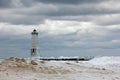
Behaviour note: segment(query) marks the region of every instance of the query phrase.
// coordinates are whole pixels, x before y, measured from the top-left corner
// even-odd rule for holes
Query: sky
[[[0,0],[0,53],[0,58],[5,57],[12,57],[10,56],[19,57],[29,57],[30,55],[31,41],[31,33],[33,29],[37,29],[37,30],[39,34],[39,46],[40,56],[43,57],[49,57],[54,56],[52,57],[65,56],[120,56],[120,4],[120,0]]]

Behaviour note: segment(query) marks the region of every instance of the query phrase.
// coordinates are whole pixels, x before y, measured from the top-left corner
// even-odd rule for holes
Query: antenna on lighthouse
[[[32,35],[32,39],[31,42],[32,40],[31,53],[31,58],[34,59],[39,59],[40,58],[39,54],[38,43],[38,32],[36,30],[35,28],[31,34]]]

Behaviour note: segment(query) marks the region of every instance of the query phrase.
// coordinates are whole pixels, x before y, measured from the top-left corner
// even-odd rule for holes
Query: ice
[[[80,62],[72,61],[50,61],[34,60],[32,63],[30,59],[18,58],[12,58],[14,57],[7,59],[0,59],[0,80],[120,80],[120,56],[110,56],[112,57],[106,56],[102,56],[104,57],[96,57],[93,59],[89,61],[78,61]]]
[[[103,67],[110,70],[118,72],[120,72],[120,56],[115,56],[117,57],[112,56],[110,57],[106,56],[102,56],[104,57],[97,57],[89,61],[88,63],[93,65],[97,67]]]
[[[94,65],[96,65],[103,66],[109,64],[120,64],[120,55],[119,57],[115,57],[111,56],[111,57],[106,56],[104,57],[96,57],[88,62]]]

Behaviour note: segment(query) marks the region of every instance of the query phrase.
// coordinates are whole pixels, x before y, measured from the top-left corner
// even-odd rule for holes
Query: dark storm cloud
[[[0,0],[0,8],[10,8],[8,9],[12,8],[16,8],[17,6],[24,7],[29,7],[35,3],[34,1],[30,0]]]
[[[14,24],[38,24],[42,23],[45,19],[62,20],[72,20],[87,21],[94,22],[99,25],[109,25],[119,23],[119,22],[116,18],[116,21],[114,20],[109,21],[110,20],[108,17],[108,21],[103,20],[104,19],[100,19],[106,15],[119,14],[120,10],[119,11],[119,6],[115,5],[114,8],[115,7],[114,9],[111,4],[112,2],[112,0],[106,1],[108,0],[1,0],[1,6],[6,7],[4,6],[8,7],[7,9],[3,10],[0,11],[0,22],[6,22]],[[120,3],[118,2],[120,1],[116,0],[117,3]],[[114,19],[114,15],[112,18]],[[58,4],[53,4],[56,3]],[[115,2],[113,3],[115,4]],[[102,17],[99,17],[100,16]]]
[[[88,3],[94,3],[104,1],[106,0],[32,0],[35,1],[46,3],[53,3],[62,4],[60,3],[65,4],[75,4]]]
[[[0,0],[0,8],[7,8],[11,7],[11,1],[13,0]]]
[[[77,6],[72,7],[68,6],[70,7],[64,6],[63,7],[59,7],[58,10],[59,11],[55,11],[48,13],[50,12],[44,14],[46,14],[47,15],[51,17],[51,16],[55,17],[60,16],[58,17],[64,16],[62,17],[67,16],[85,16],[86,18],[86,15],[93,16],[98,15],[96,16],[109,14],[110,16],[110,14],[119,13],[119,10],[110,10],[98,8],[95,8],[95,6],[91,6],[87,7]]]

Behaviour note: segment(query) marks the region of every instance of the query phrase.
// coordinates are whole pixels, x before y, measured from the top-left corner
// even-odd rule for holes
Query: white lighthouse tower
[[[38,43],[38,32],[36,30],[35,28],[31,34],[32,36],[32,41],[31,54],[31,58],[34,59],[39,59],[40,58],[39,54]]]

